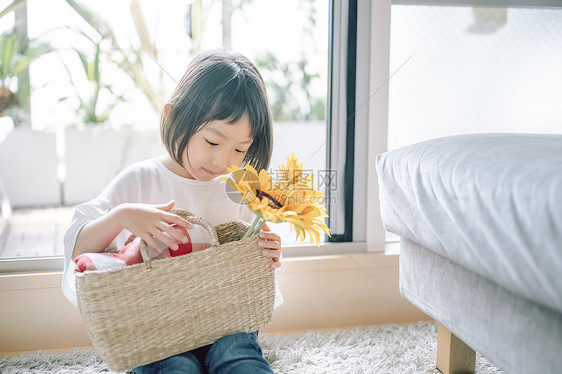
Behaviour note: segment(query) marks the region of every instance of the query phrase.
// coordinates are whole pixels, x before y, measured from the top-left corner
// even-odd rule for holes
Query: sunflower
[[[286,166],[282,164],[279,167],[280,177],[277,183],[278,186],[286,189],[292,188],[296,188],[313,191],[315,182],[314,174],[304,175],[303,167],[303,163],[299,163],[295,154],[293,153],[287,160],[287,164]]]
[[[320,245],[320,230],[330,236],[330,231],[321,218],[327,217],[326,210],[321,204],[325,195],[313,189],[315,179],[313,174],[304,175],[303,164],[299,163],[294,153],[287,159],[287,165],[280,165],[280,179],[274,183],[270,175],[264,170],[256,171],[251,165],[246,165],[245,169],[235,166],[228,168],[231,178],[223,178],[233,190],[239,192],[239,197],[247,202],[249,208],[257,214],[256,219],[248,231],[245,237],[258,233],[265,222],[269,221],[274,223],[287,222],[291,224],[291,231],[296,231],[297,237],[302,242],[308,233],[311,242]]]

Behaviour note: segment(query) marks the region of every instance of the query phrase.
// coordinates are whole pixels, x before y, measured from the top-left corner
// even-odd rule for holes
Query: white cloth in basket
[[[76,266],[75,271],[81,272],[95,270],[101,270],[118,269],[127,266],[143,262],[143,259],[140,250],[140,238],[137,237],[115,253],[85,253],[78,256],[74,259]],[[193,252],[203,250],[211,246],[211,239],[207,231],[201,226],[195,225],[192,229],[188,230],[181,228],[184,234],[188,239],[187,243],[178,243],[178,250],[169,249],[163,242],[155,238],[157,248],[148,247],[148,253],[151,260],[155,260],[189,254]]]

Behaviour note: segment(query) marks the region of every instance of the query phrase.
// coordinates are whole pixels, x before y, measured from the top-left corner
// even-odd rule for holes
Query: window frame
[[[356,75],[357,21],[357,0],[340,1],[332,0],[330,10],[330,27],[328,100],[327,131],[328,146],[326,154],[327,160],[327,168],[336,178],[336,188],[329,187],[326,192],[328,205],[328,225],[332,232],[329,242],[353,242],[354,202],[353,192],[355,169],[355,156],[354,152],[355,134]]]
[[[375,165],[377,155],[387,151],[389,100],[390,60],[390,42],[391,0],[380,0],[372,3],[370,14],[370,34],[371,38],[369,42],[370,59],[368,123],[367,177],[367,189],[366,204],[367,208],[365,221],[367,226],[366,241],[368,252],[383,251],[386,245],[386,234],[383,226],[380,208],[378,176]]]
[[[330,41],[330,75],[328,97],[328,114],[327,139],[329,139],[329,149],[327,153],[327,161],[328,169],[337,171],[337,191],[328,191],[327,202],[336,202],[329,205],[329,225],[334,233],[328,242],[347,244],[353,243],[362,243],[362,252],[367,251],[367,233],[371,232],[368,220],[368,204],[364,204],[369,198],[369,187],[368,183],[370,166],[367,157],[369,146],[371,94],[370,79],[372,67],[371,45],[372,25],[372,10],[377,6],[371,2],[352,0],[333,0],[331,7],[332,27]],[[383,246],[377,250],[385,250]]]

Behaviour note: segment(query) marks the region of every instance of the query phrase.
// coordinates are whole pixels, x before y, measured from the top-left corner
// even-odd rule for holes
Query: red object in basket
[[[187,243],[177,243],[179,248],[175,251],[169,248],[168,249],[171,257],[175,257],[191,253],[193,252],[193,246],[191,240],[191,238],[187,230],[183,227],[182,227],[175,224],[171,227],[177,228],[179,227],[183,234],[185,236],[189,239]]]

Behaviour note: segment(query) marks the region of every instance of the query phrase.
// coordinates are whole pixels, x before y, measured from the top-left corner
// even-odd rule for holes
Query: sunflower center
[[[268,199],[268,206],[275,209],[279,209],[283,207],[283,205],[277,200],[266,192],[256,189],[256,195],[261,201],[264,197]]]

